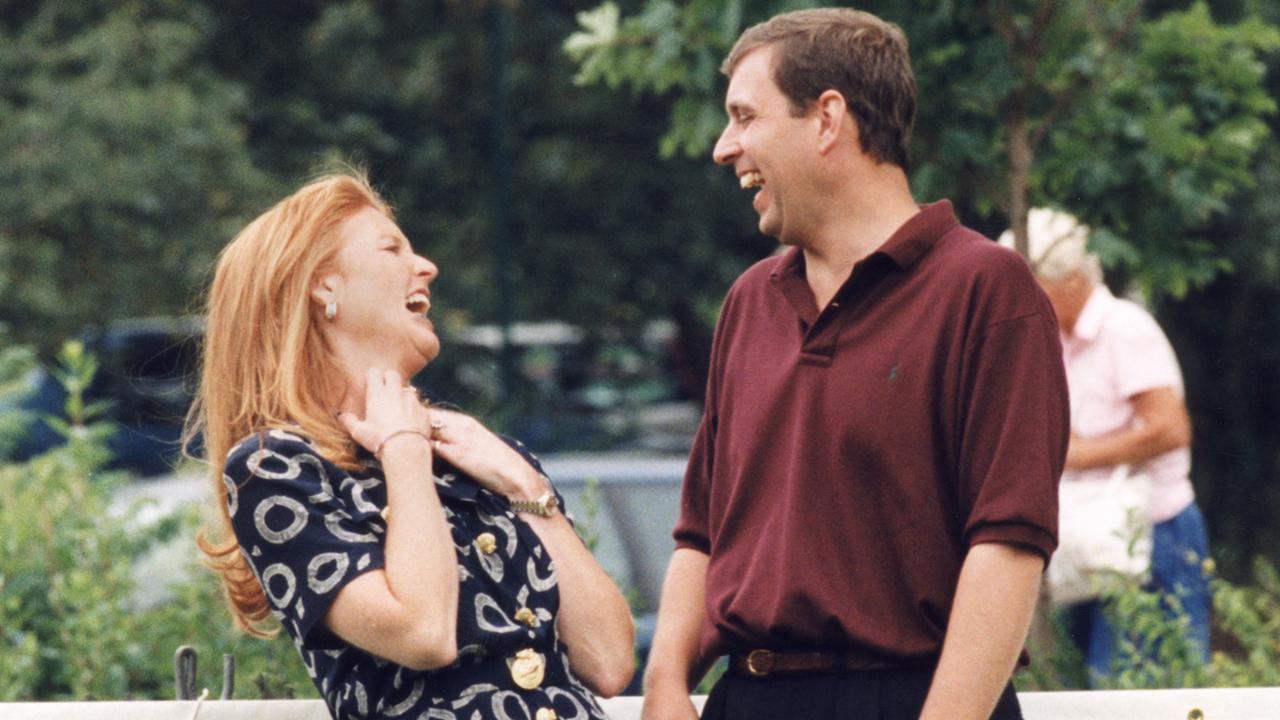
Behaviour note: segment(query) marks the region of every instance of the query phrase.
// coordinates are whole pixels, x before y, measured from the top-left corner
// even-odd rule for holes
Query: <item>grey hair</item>
[[[1081,224],[1071,214],[1047,208],[1032,208],[1028,214],[1028,240],[1029,262],[1036,276],[1052,281],[1060,281],[1078,272],[1093,284],[1099,284],[1103,281],[1101,264],[1098,257],[1086,249],[1090,228]],[[1001,235],[998,242],[1005,247],[1014,248],[1014,236],[1011,228]]]

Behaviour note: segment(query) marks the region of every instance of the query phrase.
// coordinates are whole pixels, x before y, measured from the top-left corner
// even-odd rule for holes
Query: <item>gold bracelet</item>
[[[375,457],[380,461],[382,460],[381,455],[384,448],[390,440],[400,435],[409,434],[414,434],[420,436],[430,444],[431,439],[426,432],[417,428],[403,428],[393,431],[382,439],[374,453]]]

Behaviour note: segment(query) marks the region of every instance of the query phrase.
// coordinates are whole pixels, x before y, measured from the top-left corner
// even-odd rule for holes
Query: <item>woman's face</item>
[[[321,279],[319,284],[327,287],[338,304],[337,316],[325,322],[325,333],[330,341],[348,350],[341,355],[362,357],[367,365],[398,370],[407,380],[437,356],[440,346],[432,322],[427,316],[430,305],[429,283],[438,275],[438,269],[432,262],[414,252],[409,242],[397,225],[377,209],[370,207],[353,214],[338,229],[341,244],[334,271]]]

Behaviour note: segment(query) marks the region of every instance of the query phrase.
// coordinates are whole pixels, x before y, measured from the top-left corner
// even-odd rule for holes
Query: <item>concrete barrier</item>
[[[1019,694],[1025,720],[1277,720],[1280,716],[1280,688],[1208,688],[1200,689],[1113,691],[1031,692]],[[0,720],[329,720],[327,709],[320,700],[207,700],[203,701],[164,701],[0,703]],[[642,702],[641,697],[629,696],[602,701],[603,707],[613,720],[638,720]],[[701,708],[704,697],[697,696],[694,703]]]

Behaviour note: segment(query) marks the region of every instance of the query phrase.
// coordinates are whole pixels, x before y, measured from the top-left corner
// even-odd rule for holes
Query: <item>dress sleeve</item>
[[[340,589],[362,573],[384,567],[381,509],[363,496],[368,484],[381,481],[355,478],[319,456],[305,439],[277,431],[248,438],[229,454],[224,475],[233,531],[277,618],[291,628],[296,637],[305,639],[324,617]]]
[[[988,542],[1015,544],[1037,551],[1047,560],[1057,545],[1058,481],[1062,471],[1069,434],[1069,411],[1061,348],[1056,326],[1048,313],[1036,313],[992,323],[967,349],[961,401],[961,427],[958,486],[961,517],[967,546]]]

